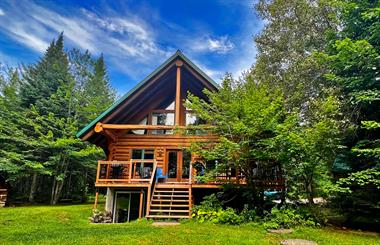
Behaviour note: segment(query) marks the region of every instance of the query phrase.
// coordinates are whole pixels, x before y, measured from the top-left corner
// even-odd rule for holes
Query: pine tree
[[[24,79],[25,83],[21,88],[20,94],[22,102],[22,106],[26,108],[38,103],[38,107],[41,107],[40,111],[43,113],[49,112],[49,106],[47,102],[52,95],[57,92],[60,86],[71,83],[72,79],[68,69],[68,60],[63,45],[63,33],[61,33],[56,41],[53,40],[42,58],[37,64],[26,67],[26,71],[24,74]]]

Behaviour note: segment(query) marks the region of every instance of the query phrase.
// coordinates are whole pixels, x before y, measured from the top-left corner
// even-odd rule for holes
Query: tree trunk
[[[55,193],[56,185],[56,178],[54,175],[53,180],[53,181],[51,193],[51,197],[50,204],[53,205],[54,205],[53,202]]]
[[[86,169],[84,175],[84,180],[82,194],[82,203],[86,202],[87,200],[87,176],[88,174]]]
[[[56,186],[53,198],[52,199],[52,203],[50,204],[55,205],[58,203],[60,195],[61,195],[62,188],[64,183],[64,181],[57,181],[56,184]]]
[[[307,184],[307,193],[308,203],[309,205],[313,205],[314,204],[313,197],[314,197],[313,188],[311,181],[310,180]]]
[[[36,172],[34,172],[32,178],[31,187],[30,185],[29,201],[31,203],[35,202],[34,201],[35,194],[37,186],[37,178],[38,176]]]
[[[58,202],[59,198],[61,194],[61,193],[65,178],[64,178],[61,180],[57,181],[55,177],[54,179],[54,183],[52,191],[51,204],[52,205],[56,205]],[[65,157],[62,162],[62,166],[64,167],[63,174],[65,177],[68,167],[69,163]]]

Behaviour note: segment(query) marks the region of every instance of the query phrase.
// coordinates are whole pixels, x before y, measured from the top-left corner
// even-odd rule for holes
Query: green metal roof
[[[106,110],[102,113],[95,119],[77,133],[76,136],[80,138],[98,122],[111,112],[114,109],[123,102],[132,94],[145,84],[148,81],[157,74],[165,67],[174,60],[179,57],[185,61],[187,63],[195,70],[199,73],[209,82],[214,86],[219,89],[219,85],[192,62],[179,50],[178,49],[174,55],[173,55],[156,69],[150,74],[146,77],[127,93],[115,102]]]

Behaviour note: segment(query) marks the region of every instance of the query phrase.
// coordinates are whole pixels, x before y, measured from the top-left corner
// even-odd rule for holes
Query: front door
[[[168,176],[168,181],[171,182],[184,182],[188,181],[190,168],[191,154],[190,152],[183,150],[185,151],[179,150],[167,150],[166,160],[166,164],[167,168],[166,168]]]

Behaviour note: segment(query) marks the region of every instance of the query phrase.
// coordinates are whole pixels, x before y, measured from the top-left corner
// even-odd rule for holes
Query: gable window
[[[173,126],[174,124],[174,113],[167,113],[164,112],[160,113],[152,113],[152,125],[160,125]],[[173,130],[152,130],[152,134],[172,134],[173,132]]]
[[[147,130],[142,129],[140,130],[131,130],[131,131],[133,134],[142,135],[147,133]],[[141,125],[147,125],[148,123],[148,117],[146,117],[137,124]]]

